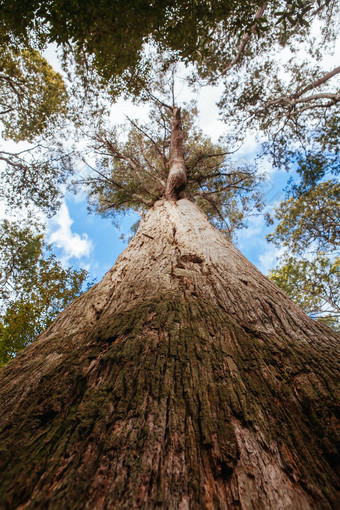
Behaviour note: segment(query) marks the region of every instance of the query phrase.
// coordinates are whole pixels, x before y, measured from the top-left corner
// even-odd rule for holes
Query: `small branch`
[[[96,173],[101,176],[104,180],[109,182],[113,184],[116,188],[121,189],[126,192],[129,196],[138,200],[148,207],[152,207],[154,203],[155,202],[149,201],[140,195],[136,193],[128,191],[124,186],[118,183],[90,165],[90,164],[83,160],[86,165],[90,168]]]
[[[143,232],[142,231],[142,235],[143,235],[148,238],[154,240],[154,237],[151,236]]]
[[[310,110],[320,108],[327,108],[334,105],[336,103],[332,102],[328,102],[330,103],[320,103],[312,105],[306,106],[305,107],[290,113],[286,116],[289,118],[295,118],[296,123],[297,122],[297,118],[304,112]]]
[[[126,115],[125,116],[131,124],[147,138],[150,140],[156,149],[160,156],[162,156],[162,153],[158,146],[158,145],[148,133],[147,133],[131,119]]]
[[[173,111],[173,107],[168,105],[160,100],[150,92],[151,91],[146,90],[147,94],[156,102],[160,104],[162,106],[172,111]]]
[[[241,181],[245,179],[247,177],[252,176],[256,173],[255,171],[251,172],[248,172],[238,171],[236,172],[215,172],[215,173],[204,176],[198,176],[200,177],[196,179],[194,178],[190,179],[190,182],[196,182],[200,184],[207,180],[212,179],[216,177],[229,177],[239,175],[245,176],[241,179]]]
[[[244,179],[240,179],[234,183],[227,184],[227,185],[219,189],[217,189],[209,191],[201,191],[197,193],[201,196],[204,195],[209,195],[221,192],[231,188],[235,188],[240,190],[249,191],[249,188],[247,188],[243,186],[239,186],[240,183],[244,181]]]
[[[210,203],[217,213],[217,214],[221,221],[226,227],[229,232],[230,232],[230,228],[229,228],[227,223],[222,214],[217,206],[215,202],[212,198],[205,194],[201,194],[203,195],[199,195],[203,198],[208,202]]]
[[[220,153],[212,154],[202,154],[198,155],[193,165],[190,166],[190,169],[193,170],[199,161],[210,158],[229,155],[236,153],[242,146],[244,144],[240,143],[242,144],[236,149],[232,151],[228,151]]]

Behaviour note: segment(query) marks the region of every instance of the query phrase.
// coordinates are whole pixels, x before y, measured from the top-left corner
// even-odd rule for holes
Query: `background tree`
[[[56,125],[67,113],[67,92],[61,75],[54,71],[37,49],[14,40],[0,28],[0,117],[1,135],[4,141],[25,142],[19,148],[10,150],[4,146],[0,148],[0,160],[1,184],[0,195],[9,205],[22,206],[32,203],[44,210],[55,211],[57,204],[57,197],[60,192],[59,185],[64,180],[70,161],[56,135]]]
[[[338,330],[339,326],[339,296],[340,288],[338,255],[339,251],[340,218],[339,214],[340,186],[335,179],[321,182],[314,186],[310,184],[306,186],[303,180],[299,185],[293,186],[293,196],[282,202],[275,212],[275,218],[279,221],[274,232],[267,237],[272,242],[286,249],[277,267],[270,272],[270,278],[278,285],[307,313],[312,317],[324,322]],[[313,180],[317,181],[316,175]]]
[[[53,254],[49,254],[42,235],[37,233],[32,227],[20,227],[18,223],[5,220],[1,223],[0,236],[1,242],[0,257],[0,364],[4,364],[26,346],[52,323],[58,314],[82,292],[83,285],[88,275],[86,271],[82,270],[64,269],[60,263]]]
[[[340,237],[340,214],[338,206],[340,198],[340,184],[334,180],[329,180],[324,182],[319,183],[316,187],[312,187],[303,194],[291,197],[282,203],[275,213],[275,218],[279,222],[275,229],[275,233],[268,235],[268,240],[274,242],[278,245],[284,245],[294,252],[300,254],[308,250],[314,252],[321,251],[325,251],[329,253],[339,249]]]
[[[336,330],[339,330],[340,324],[340,262],[339,257],[332,259],[321,254],[319,254],[311,260],[301,259],[286,256],[276,268],[271,271],[269,275],[270,279],[286,292],[298,306],[313,318],[318,320],[326,324]]]

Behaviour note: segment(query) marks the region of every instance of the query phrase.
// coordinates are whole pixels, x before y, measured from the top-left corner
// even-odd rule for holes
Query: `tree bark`
[[[337,454],[337,425],[338,335],[326,327],[311,320],[249,262],[207,220],[197,206],[185,200],[157,202],[142,221],[136,235],[103,280],[69,306],[46,332],[1,371],[0,468],[1,472],[0,507],[7,509],[140,509],[327,509],[336,508],[338,499]]]

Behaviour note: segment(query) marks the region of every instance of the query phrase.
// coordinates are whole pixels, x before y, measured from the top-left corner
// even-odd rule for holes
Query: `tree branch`
[[[331,101],[328,105],[334,104],[340,100],[340,93],[320,93],[296,99],[292,99],[293,96],[285,97],[280,98],[276,100],[269,101],[265,104],[265,108],[269,106],[273,106],[282,104],[286,104],[291,107],[294,107],[295,105],[320,99],[331,99]]]
[[[257,20],[262,17],[267,6],[266,0],[258,9],[255,14],[254,21],[253,25],[251,27],[250,32],[245,33],[242,38],[235,57],[224,69],[221,74],[223,75],[227,72],[238,63],[245,49],[248,44],[251,37],[254,33],[256,29],[257,24]]]
[[[125,116],[134,127],[139,131],[147,138],[151,141],[154,146],[159,154],[160,155],[162,156],[162,152],[159,148],[158,145],[148,133],[147,133],[131,119],[126,115]]]
[[[326,82],[334,76],[340,73],[340,66],[339,66],[319,79],[310,84],[300,91],[296,92],[293,96],[294,98],[298,98],[306,92],[310,90],[314,89]]]
[[[325,83],[329,80],[336,75],[340,73],[340,66],[332,71],[300,90],[289,96],[285,96],[277,99],[269,101],[264,104],[265,109],[271,106],[288,104],[287,105],[293,108],[296,104],[313,101],[319,99],[331,99],[331,101],[325,105],[320,104],[319,106],[328,107],[340,101],[340,93],[323,93],[310,95],[303,98],[301,96],[310,90],[314,89],[320,86]]]
[[[169,105],[165,103],[160,100],[155,96],[148,90],[146,88],[146,93],[156,102],[160,104],[162,106],[168,109],[173,112],[174,107],[170,106]]]

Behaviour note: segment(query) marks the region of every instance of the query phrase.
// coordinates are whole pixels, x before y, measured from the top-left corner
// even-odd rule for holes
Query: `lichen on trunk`
[[[307,317],[271,282],[266,278],[220,233],[210,225],[203,213],[190,200],[160,200],[145,216],[134,238],[102,281],[68,307],[50,328],[1,372],[0,468],[1,472],[0,507],[10,509],[103,509],[108,508],[175,509],[330,509],[336,507],[338,494],[337,461],[337,425],[339,368],[337,364],[338,335]]]

